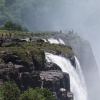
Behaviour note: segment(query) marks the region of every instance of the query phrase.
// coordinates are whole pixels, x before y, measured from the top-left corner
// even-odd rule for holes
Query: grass
[[[0,47],[0,60],[2,58],[2,52],[6,51],[4,52],[7,52],[5,54],[8,53],[13,54],[18,56],[21,60],[30,61],[32,60],[31,56],[34,56],[37,60],[37,61],[41,62],[42,60],[42,51],[50,52],[53,51],[60,51],[72,56],[74,55],[74,52],[68,47],[67,46],[54,44],[44,43],[31,42],[31,43],[26,42],[22,42],[18,43],[21,45],[12,45],[12,46],[10,45],[14,43],[10,42],[5,44],[4,43],[3,47]],[[4,53],[3,55],[4,57]]]
[[[33,55],[37,60],[41,62],[42,58],[42,51],[50,52],[53,51],[60,51],[66,54],[73,56],[74,54],[74,53],[69,46],[67,46],[59,44],[54,44],[44,43],[30,42],[32,43],[28,42],[22,42],[18,43],[21,45],[10,45],[15,43],[12,42],[7,42],[9,43],[4,43],[2,47],[0,47],[0,60],[2,56],[2,51],[6,51],[8,53],[14,54],[18,56],[20,59],[30,61],[32,60],[30,56],[31,56]],[[22,38],[26,38],[30,37],[30,34],[34,35],[33,36],[32,38],[35,40],[37,38],[47,37],[51,35],[57,33],[55,32],[26,32],[28,33],[24,32],[14,31],[0,30],[0,36],[2,33],[5,34],[10,32],[12,35],[13,37],[16,33],[17,37]],[[26,35],[20,35],[20,33],[24,33]]]

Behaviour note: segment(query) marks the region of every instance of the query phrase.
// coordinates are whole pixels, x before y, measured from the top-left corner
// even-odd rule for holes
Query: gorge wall
[[[41,39],[36,40],[38,41],[30,42],[20,41],[16,43],[16,40],[15,42],[13,41],[12,43],[13,38],[10,42],[5,42],[1,48],[0,46],[0,85],[7,81],[11,81],[15,82],[18,86],[22,93],[30,87],[34,88],[39,87],[42,89],[45,88],[49,88],[55,98],[55,100],[73,100],[73,93],[71,92],[70,85],[70,77],[69,73],[63,72],[61,68],[55,63],[46,61],[45,52],[51,52],[51,53],[56,55],[60,55],[64,56],[64,55],[68,54],[67,57],[70,56],[69,61],[71,61],[73,65],[74,65],[75,65],[75,61],[70,59],[72,58],[74,54],[73,51],[66,46],[62,45],[52,44],[43,42]],[[63,52],[67,50],[69,50],[65,53]],[[73,66],[74,69],[75,66]],[[67,52],[70,51],[69,53]],[[55,49],[56,47],[56,51]]]
[[[21,91],[27,90],[28,86],[35,88],[36,87],[44,88],[48,88],[52,91],[54,96],[56,100],[73,100],[73,97],[75,97],[75,95],[71,86],[72,83],[73,86],[74,82],[71,83],[71,75],[68,71],[71,67],[68,67],[66,74],[63,70],[60,65],[54,62],[47,62],[45,54],[45,52],[47,52],[59,57],[67,57],[71,63],[73,67],[72,71],[76,70],[77,72],[77,67],[74,56],[76,55],[80,62],[81,66],[82,72],[84,76],[87,88],[88,94],[88,100],[94,100],[94,99],[98,100],[99,94],[99,76],[98,69],[96,63],[90,44],[86,41],[81,38],[77,35],[72,32],[70,32],[66,34],[62,34],[61,30],[60,32],[47,32],[50,34],[44,33],[31,33],[27,34],[23,33],[15,36],[20,38],[18,43],[14,42],[14,43],[9,42],[4,44],[0,49],[0,84],[2,85],[4,81],[8,81],[10,80],[16,82]],[[82,93],[82,97],[81,95],[82,91],[78,90],[77,90],[79,86],[84,87],[84,85],[81,85],[77,84],[78,79],[74,77],[73,76],[73,81],[74,79],[76,83],[77,88],[76,89],[74,88],[76,94],[77,94],[76,98],[79,98],[75,100],[87,100],[87,96],[86,98]],[[25,38],[23,42],[21,40],[24,35],[28,38],[32,38],[30,42],[25,42]],[[66,71],[67,66],[68,65],[64,63],[65,69]],[[52,41],[52,44],[50,44],[51,39]],[[77,76],[76,73],[74,76]],[[54,42],[56,42],[56,44],[53,43]],[[80,92],[79,93],[79,94],[76,93]],[[62,60],[58,61],[59,62]]]

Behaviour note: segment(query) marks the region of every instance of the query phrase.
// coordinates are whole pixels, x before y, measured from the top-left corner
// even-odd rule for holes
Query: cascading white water
[[[47,40],[52,44],[61,44],[65,45],[65,44],[62,39],[59,38],[59,39],[58,39],[51,38]]]
[[[59,38],[59,43],[65,45],[64,41],[63,40]]]
[[[53,38],[51,38],[47,40],[52,44],[59,44],[59,41]]]
[[[82,71],[81,72],[81,67],[79,62],[76,56],[73,57],[75,57],[76,69],[77,72],[80,78],[82,86],[85,86],[85,83]],[[86,87],[83,88],[86,89]]]
[[[78,73],[74,67],[73,69],[73,67],[68,59],[65,58],[57,55],[54,55],[50,53],[45,53],[47,61],[50,62],[56,63],[62,70],[64,72],[65,72],[69,73],[70,77],[71,91],[73,92],[74,96],[74,100],[87,100],[87,94],[84,82],[84,80],[80,66],[78,61],[76,57],[75,56],[76,64],[76,68],[78,69]]]

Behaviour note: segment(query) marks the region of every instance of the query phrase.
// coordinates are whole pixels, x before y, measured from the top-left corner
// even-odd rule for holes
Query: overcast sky
[[[53,26],[54,30],[56,29],[60,29],[60,28],[64,30],[69,29],[74,29],[74,31],[78,33],[80,35],[86,39],[90,41],[95,57],[100,71],[100,0],[64,0],[60,1],[62,2],[60,6],[61,6],[59,11],[55,13],[58,17],[55,17],[54,21],[52,22],[54,22],[52,28]]]
[[[38,15],[40,19],[38,23],[40,23],[37,25],[39,29],[37,29],[41,31],[50,30],[61,30],[59,29],[66,30],[73,29],[75,33],[79,34],[82,37],[90,41],[90,43],[92,47],[100,72],[100,44],[99,46],[100,40],[100,7],[100,0],[46,0],[48,3],[46,6],[44,3],[43,7],[39,9],[44,9],[44,12],[39,15]],[[33,9],[29,15],[29,17],[30,21],[28,26],[32,26],[30,29],[32,30],[34,25],[34,21],[32,15],[32,14],[34,15]],[[45,4],[45,0],[44,1]],[[41,7],[40,5],[39,7]]]

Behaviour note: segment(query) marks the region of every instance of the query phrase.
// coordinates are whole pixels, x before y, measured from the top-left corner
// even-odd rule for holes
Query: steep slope
[[[98,70],[94,56],[90,45],[89,42],[86,41],[81,38],[76,34],[75,34],[72,32],[71,31],[66,34],[64,34],[60,31],[61,32],[42,32],[22,33],[18,34],[20,33],[14,35],[14,32],[12,35],[13,40],[12,38],[10,41],[4,43],[2,47],[0,47],[1,69],[1,76],[4,81],[9,80],[9,71],[11,71],[11,76],[12,74],[11,68],[14,68],[16,73],[16,75],[14,72],[14,77],[10,78],[10,80],[15,79],[19,79],[17,80],[13,80],[19,83],[18,84],[21,90],[23,90],[27,89],[28,85],[34,87],[38,87],[36,86],[43,88],[43,86],[48,87],[46,88],[51,88],[54,93],[58,91],[59,90],[59,94],[53,94],[58,97],[60,92],[63,96],[64,95],[67,93],[61,89],[61,90],[58,89],[63,88],[64,88],[64,85],[62,84],[67,84],[66,88],[68,93],[70,94],[71,98],[67,99],[69,100],[73,97],[71,93],[69,93],[70,91],[70,86],[69,84],[70,80],[68,75],[66,72],[66,75],[63,73],[61,68],[57,64],[53,62],[51,63],[47,63],[45,57],[45,53],[43,52],[48,52],[53,54],[59,56],[67,57],[76,70],[77,70],[74,56],[76,54],[80,62],[82,71],[83,74],[86,82],[88,94],[88,100],[94,100],[94,99],[98,100],[99,94],[98,94],[100,90],[99,89],[99,83],[100,83],[99,79],[99,75]],[[62,83],[61,80],[65,80],[67,79],[67,81]],[[45,77],[45,71],[47,74],[47,78]],[[16,42],[16,37],[17,39],[20,42]],[[12,65],[9,70],[9,67],[7,66],[10,66]],[[16,68],[19,71],[17,72],[16,72]],[[35,83],[33,86],[32,83],[35,82]],[[64,98],[62,95],[60,98]],[[2,70],[3,66],[5,66],[4,69],[3,68]],[[27,79],[29,81],[26,83]],[[51,86],[49,83],[49,82],[52,84]],[[74,51],[76,52],[74,54],[73,50]],[[50,70],[54,70],[55,71],[50,71]],[[11,61],[11,65],[8,64],[10,64]],[[6,74],[6,75],[4,74],[5,72]],[[45,80],[44,80],[45,78],[47,79]],[[53,43],[55,42],[56,44]]]
[[[51,37],[59,42],[59,38],[63,40],[65,43],[67,45],[74,51],[80,62],[83,74],[86,82],[89,100],[95,100],[93,99],[99,100],[99,96],[100,88],[99,89],[100,79],[98,69],[98,67],[96,63],[95,57],[94,57],[92,49],[90,43],[88,41],[84,40],[79,36],[72,31],[68,31],[68,32],[63,34],[61,31],[59,32],[51,32],[53,33],[48,36],[49,38]]]
[[[45,88],[49,88],[52,92],[56,100],[73,100],[73,95],[70,89],[70,77],[69,73],[66,72],[66,73],[62,71],[60,67],[56,64],[52,62],[48,63],[45,58],[45,52],[49,52],[56,55],[60,55],[62,56],[66,55],[66,56],[70,62],[73,56],[74,58],[74,52],[68,47],[64,45],[56,44],[52,44],[43,42],[41,39],[34,40],[33,42],[29,42],[23,41],[24,40],[18,42],[18,39],[14,41],[13,42],[14,38],[13,37],[8,39],[11,41],[7,41],[7,39],[0,48],[0,85],[1,85],[6,81],[14,81],[18,86],[21,91],[22,92],[28,89],[28,87],[37,88],[35,87],[40,87],[41,89]],[[68,58],[69,57],[70,55],[70,58]],[[74,66],[73,67],[74,69]]]

